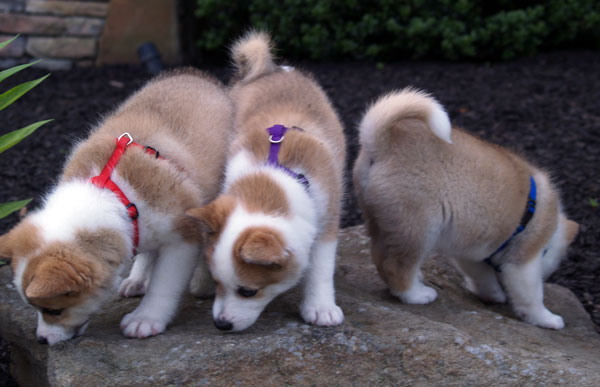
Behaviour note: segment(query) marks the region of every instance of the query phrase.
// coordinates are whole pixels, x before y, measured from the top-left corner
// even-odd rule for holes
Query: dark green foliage
[[[0,136],[0,154],[12,147],[31,134],[40,127],[53,120],[46,120],[31,124],[26,127],[16,130]],[[7,91],[0,94],[0,111],[4,109],[10,105],[44,80],[49,76],[49,74],[36,80],[23,83],[16,86]],[[10,202],[8,203],[0,203],[0,219],[1,219],[20,209],[29,203],[31,199]],[[17,66],[0,71],[0,82],[6,79],[22,70],[27,68],[39,62],[35,61],[27,64]],[[6,46],[16,39],[19,36],[16,36],[11,39],[0,42],[0,49]],[[3,261],[0,261],[1,266]]]
[[[196,15],[198,19],[198,45],[205,54],[223,55],[232,40],[251,27],[270,31],[281,51],[288,57],[319,59],[346,58],[383,60],[424,57],[454,59],[508,59],[544,50],[574,46],[592,48],[600,48],[600,0],[519,0],[515,1],[453,0],[381,0],[375,1],[343,0],[259,0],[253,1],[197,0]]]

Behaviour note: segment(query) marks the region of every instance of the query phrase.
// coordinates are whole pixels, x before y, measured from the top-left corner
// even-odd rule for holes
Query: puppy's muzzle
[[[227,331],[231,330],[233,328],[233,324],[230,322],[226,320],[222,319],[215,319],[214,322],[215,326],[220,330]]]

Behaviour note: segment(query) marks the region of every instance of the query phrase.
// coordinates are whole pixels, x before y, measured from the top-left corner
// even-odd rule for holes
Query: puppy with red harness
[[[121,285],[121,294],[125,296],[145,294],[139,306],[122,320],[121,327],[125,336],[143,338],[161,333],[176,313],[179,297],[187,286],[201,251],[196,235],[196,223],[185,216],[185,210],[207,203],[217,195],[231,130],[232,104],[222,84],[197,70],[190,69],[167,73],[152,80],[101,122],[88,138],[77,145],[68,159],[59,183],[48,195],[40,209],[31,213],[7,234],[0,237],[0,256],[10,259],[16,288],[24,300],[38,310],[37,340],[51,345],[82,333],[95,312],[116,294],[121,279],[120,274],[129,258],[137,254],[131,274]],[[211,293],[213,284],[207,271],[199,264],[197,279],[205,288],[197,287],[198,292]]]

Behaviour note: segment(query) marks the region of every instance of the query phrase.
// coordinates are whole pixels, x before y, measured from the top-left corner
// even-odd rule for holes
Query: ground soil
[[[569,216],[580,224],[580,233],[560,267],[550,280],[572,289],[596,323],[600,323],[600,252],[594,247],[600,240],[600,209],[594,201],[600,199],[600,65],[600,52],[560,52],[540,55],[505,63],[484,64],[432,62],[303,64],[299,66],[313,72],[331,98],[343,121],[347,132],[349,156],[348,167],[352,166],[357,153],[356,125],[368,103],[382,93],[412,85],[432,92],[447,109],[453,122],[486,139],[509,148],[548,170],[561,191],[563,204]],[[39,86],[12,106],[1,112],[0,135],[40,119],[55,118],[54,122],[43,127],[34,135],[0,156],[0,202],[34,197],[31,208],[38,206],[44,193],[52,186],[73,143],[84,137],[89,129],[104,115],[149,78],[140,67],[106,67],[102,68],[80,68],[67,72],[56,72]],[[342,223],[346,227],[361,222],[361,216],[349,183]],[[43,75],[45,71],[29,69],[3,83],[1,90],[5,90],[11,85]],[[0,380],[6,375],[7,351],[0,339]],[[0,234],[8,230],[19,218],[16,214],[0,222]],[[225,81],[228,76],[228,69],[213,67],[207,69]]]

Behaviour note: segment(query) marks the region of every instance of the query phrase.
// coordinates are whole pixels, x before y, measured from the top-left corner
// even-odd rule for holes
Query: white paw
[[[553,313],[546,309],[538,314],[534,315],[529,314],[524,317],[524,321],[531,324],[545,328],[554,329],[563,329],[565,325],[562,317]]]
[[[119,290],[119,294],[123,297],[127,298],[131,297],[142,296],[145,294],[146,288],[146,284],[144,280],[137,279],[131,278],[126,278],[121,284]]]
[[[412,288],[407,291],[403,292],[392,292],[393,295],[399,298],[402,302],[410,304],[427,304],[433,302],[437,298],[437,294],[436,290],[421,283],[416,283]]]
[[[128,337],[137,338],[141,339],[157,335],[165,331],[166,326],[166,322],[161,319],[151,317],[135,311],[128,314],[122,319],[120,326],[124,335]]]
[[[343,311],[334,303],[329,304],[311,305],[301,305],[301,314],[304,320],[308,323],[319,326],[336,326],[342,323],[344,319]]]

